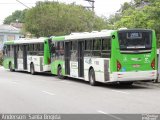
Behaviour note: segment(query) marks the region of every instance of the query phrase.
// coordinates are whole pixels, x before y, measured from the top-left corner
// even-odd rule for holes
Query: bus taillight
[[[121,68],[121,64],[117,59],[117,70],[118,72]]]
[[[155,69],[155,58],[154,58],[151,63],[152,70],[153,69]]]

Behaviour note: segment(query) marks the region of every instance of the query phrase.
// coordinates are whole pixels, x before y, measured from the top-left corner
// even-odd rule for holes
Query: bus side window
[[[42,55],[43,57],[44,53],[44,45],[45,44],[41,43],[39,45],[39,55]]]
[[[40,51],[44,51],[44,44],[42,42],[40,45]]]
[[[90,45],[88,41],[86,39],[85,42],[85,50],[86,50],[90,49]]]
[[[101,56],[105,58],[105,57],[110,58],[111,56],[111,39],[102,39],[102,49]]]
[[[52,45],[51,43],[51,49],[50,47],[51,53],[55,53],[56,50],[54,42]]]
[[[23,58],[23,46],[21,45],[19,45],[18,56],[19,58]]]
[[[38,44],[34,44],[34,52],[35,54],[38,50]]]
[[[11,57],[14,57],[14,47],[15,46],[11,45],[11,49],[10,54]]]
[[[97,40],[93,40],[93,46],[92,55],[98,57],[102,56],[101,55],[101,39],[95,39]]]
[[[31,55],[33,54],[33,44],[29,44],[28,49],[29,53],[28,51],[29,55]]]
[[[92,40],[85,40],[85,46],[84,55],[85,57],[90,56],[92,56],[92,50],[91,52],[92,46]]]
[[[100,50],[101,48],[101,40],[99,39],[97,40],[93,40],[93,50]]]
[[[10,56],[10,45],[7,45],[7,52],[6,53],[9,58]]]
[[[72,45],[71,49],[72,47],[71,54],[71,60],[73,61],[77,61],[78,53],[77,55],[77,50],[78,46],[77,45],[77,41],[72,41]]]
[[[4,45],[3,48],[3,54],[5,57],[6,53],[6,45]]]
[[[60,50],[59,48],[60,52],[60,55],[64,55],[64,41],[60,42]]]
[[[27,43],[26,47],[27,53],[29,50],[29,45]]]

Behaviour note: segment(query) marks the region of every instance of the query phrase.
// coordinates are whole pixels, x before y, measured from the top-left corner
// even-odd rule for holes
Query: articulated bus
[[[105,30],[98,32],[95,31],[90,33],[87,32],[83,33],[74,33],[69,35],[63,36],[59,36],[47,38],[43,38],[27,40],[25,39],[5,42],[3,51],[4,57],[3,66],[11,71],[18,70],[31,72],[31,74],[35,74],[37,72],[49,72],[55,75],[58,75],[59,78],[70,77],[81,79],[88,81],[92,85],[96,85],[97,82],[108,83],[119,83],[131,85],[134,81],[151,81],[157,79],[157,67],[156,36],[154,30],[140,29],[125,29],[123,30]]]
[[[90,33],[75,33],[70,35],[53,37],[48,40],[50,45],[51,67],[51,73],[56,75],[60,78],[63,78],[67,76],[75,78],[82,79],[88,81],[92,85],[96,85],[97,82],[110,83],[120,83],[130,85],[134,82],[139,81],[149,81],[157,79],[157,69],[156,36],[154,30],[140,29],[123,29],[121,30],[104,30],[100,32],[95,31]]]
[[[51,68],[50,67],[50,50],[47,38],[40,38],[38,39],[23,39],[12,41],[6,41],[4,44],[3,55],[4,53],[4,59],[3,64],[4,68],[9,69],[10,69],[10,71],[18,70],[23,71],[27,71],[32,73],[30,74],[35,74],[35,72],[50,72]]]

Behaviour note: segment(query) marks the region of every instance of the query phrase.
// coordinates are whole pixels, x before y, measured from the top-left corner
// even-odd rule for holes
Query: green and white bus
[[[51,70],[50,63],[50,52],[48,40],[47,38],[41,38],[37,39],[21,39],[13,41],[6,41],[4,44],[3,55],[4,53],[4,59],[3,64],[4,68],[9,69],[10,69],[10,71],[18,70],[21,71],[27,71],[32,73],[30,74],[35,74],[35,72],[50,72]]]
[[[156,36],[154,30],[142,29],[122,29],[120,30],[103,30],[100,32],[95,31],[90,33],[76,33],[65,36],[53,37],[49,40],[50,45],[51,67],[51,73],[56,75],[60,78],[64,78],[66,76],[85,80],[90,82],[91,85],[96,85],[97,82],[109,83],[118,82],[118,83],[131,84],[136,81],[149,81],[157,79],[157,69]]]

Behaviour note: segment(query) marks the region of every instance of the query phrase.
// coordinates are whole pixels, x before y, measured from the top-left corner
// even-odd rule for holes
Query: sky
[[[95,0],[95,13],[99,16],[103,16],[108,17],[112,14],[113,14],[118,10],[120,9],[121,5],[125,2],[129,2],[132,0]],[[1,0],[0,3],[0,24],[3,24],[3,20],[8,16],[12,14],[15,10],[21,10],[26,9],[26,7],[15,0],[3,0],[3,1]],[[57,1],[65,3],[73,3],[73,2],[77,4],[80,4],[84,6],[90,6],[90,4],[84,0],[54,0],[55,1]],[[29,7],[30,7],[30,8],[35,6],[36,1],[46,1],[44,0],[18,0],[23,3]],[[53,0],[47,0],[49,1],[53,1]]]

